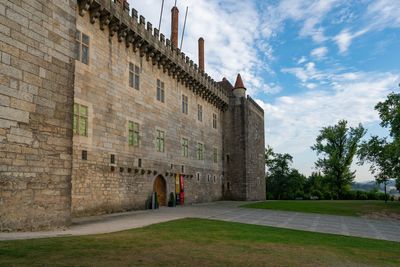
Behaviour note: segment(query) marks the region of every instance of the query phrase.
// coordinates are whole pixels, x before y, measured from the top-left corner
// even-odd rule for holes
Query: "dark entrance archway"
[[[162,175],[158,175],[155,180],[153,186],[153,191],[158,193],[157,194],[157,195],[159,206],[166,206],[166,195],[167,193],[166,182]]]

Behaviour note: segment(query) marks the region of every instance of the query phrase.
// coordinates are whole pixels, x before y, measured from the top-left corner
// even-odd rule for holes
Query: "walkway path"
[[[36,232],[0,233],[0,240],[24,239],[61,236],[82,235],[107,233],[141,227],[152,224],[183,218],[203,218],[242,223],[296,229],[316,232],[337,234],[378,239],[389,240],[400,242],[400,224],[398,221],[384,220],[376,220],[353,217],[305,213],[243,208],[239,207],[245,202],[236,202],[222,201],[217,202],[172,208],[163,208],[156,210],[137,211],[74,219],[71,228],[64,230]]]

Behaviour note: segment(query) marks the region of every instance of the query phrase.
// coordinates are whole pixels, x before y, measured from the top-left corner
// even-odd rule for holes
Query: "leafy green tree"
[[[375,107],[379,114],[381,121],[380,125],[389,130],[390,136],[386,138],[381,138],[377,136],[372,136],[370,140],[363,142],[358,154],[360,160],[360,164],[369,163],[370,164],[370,170],[375,176],[377,182],[385,184],[385,200],[387,200],[386,187],[387,182],[392,178],[396,179],[396,186],[399,191],[400,189],[400,93],[390,93],[386,100],[378,103]]]
[[[316,151],[319,158],[315,164],[318,169],[322,171],[329,182],[338,199],[341,199],[344,191],[348,188],[355,177],[355,172],[350,169],[354,157],[357,151],[360,140],[365,135],[366,131],[361,124],[355,128],[347,126],[347,121],[343,120],[332,126],[324,127],[320,132],[319,136],[316,139],[316,144],[310,148]]]
[[[272,148],[268,145],[265,151],[265,162],[267,166],[267,194],[271,196],[275,199],[281,199],[287,187],[287,178],[290,172],[290,165],[292,162],[292,156],[288,154],[282,154],[273,152]]]
[[[305,192],[311,196],[318,196],[321,200],[322,198],[327,199],[331,199],[331,194],[332,196],[330,189],[328,185],[329,184],[326,180],[326,177],[324,176],[319,172],[313,172],[307,179],[305,185]]]

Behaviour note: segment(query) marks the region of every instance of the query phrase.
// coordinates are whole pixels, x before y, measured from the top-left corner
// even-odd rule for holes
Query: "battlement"
[[[264,115],[264,111],[262,107],[260,107],[248,94],[247,99],[249,102],[250,103],[260,112],[261,112],[262,117]]]
[[[124,0],[78,0],[79,15],[83,16],[88,12],[91,23],[99,22],[100,30],[105,30],[108,26],[110,37],[117,35],[119,42],[125,42],[127,48],[132,47],[134,53],[139,52],[141,57],[146,57],[147,62],[151,60],[153,65],[156,65],[166,73],[212,104],[222,110],[226,110],[228,105],[228,92],[218,83],[202,70],[187,56],[177,48],[171,45],[171,41],[164,36],[157,28],[153,28],[152,23],[146,21],[145,17],[138,14],[137,10],[132,8],[130,13],[129,3]]]

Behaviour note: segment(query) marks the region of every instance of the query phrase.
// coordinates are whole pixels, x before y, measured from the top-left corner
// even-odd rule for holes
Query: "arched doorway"
[[[157,194],[157,195],[159,206],[166,206],[166,182],[164,178],[160,175],[158,175],[155,180],[153,186],[153,191],[158,193]]]

